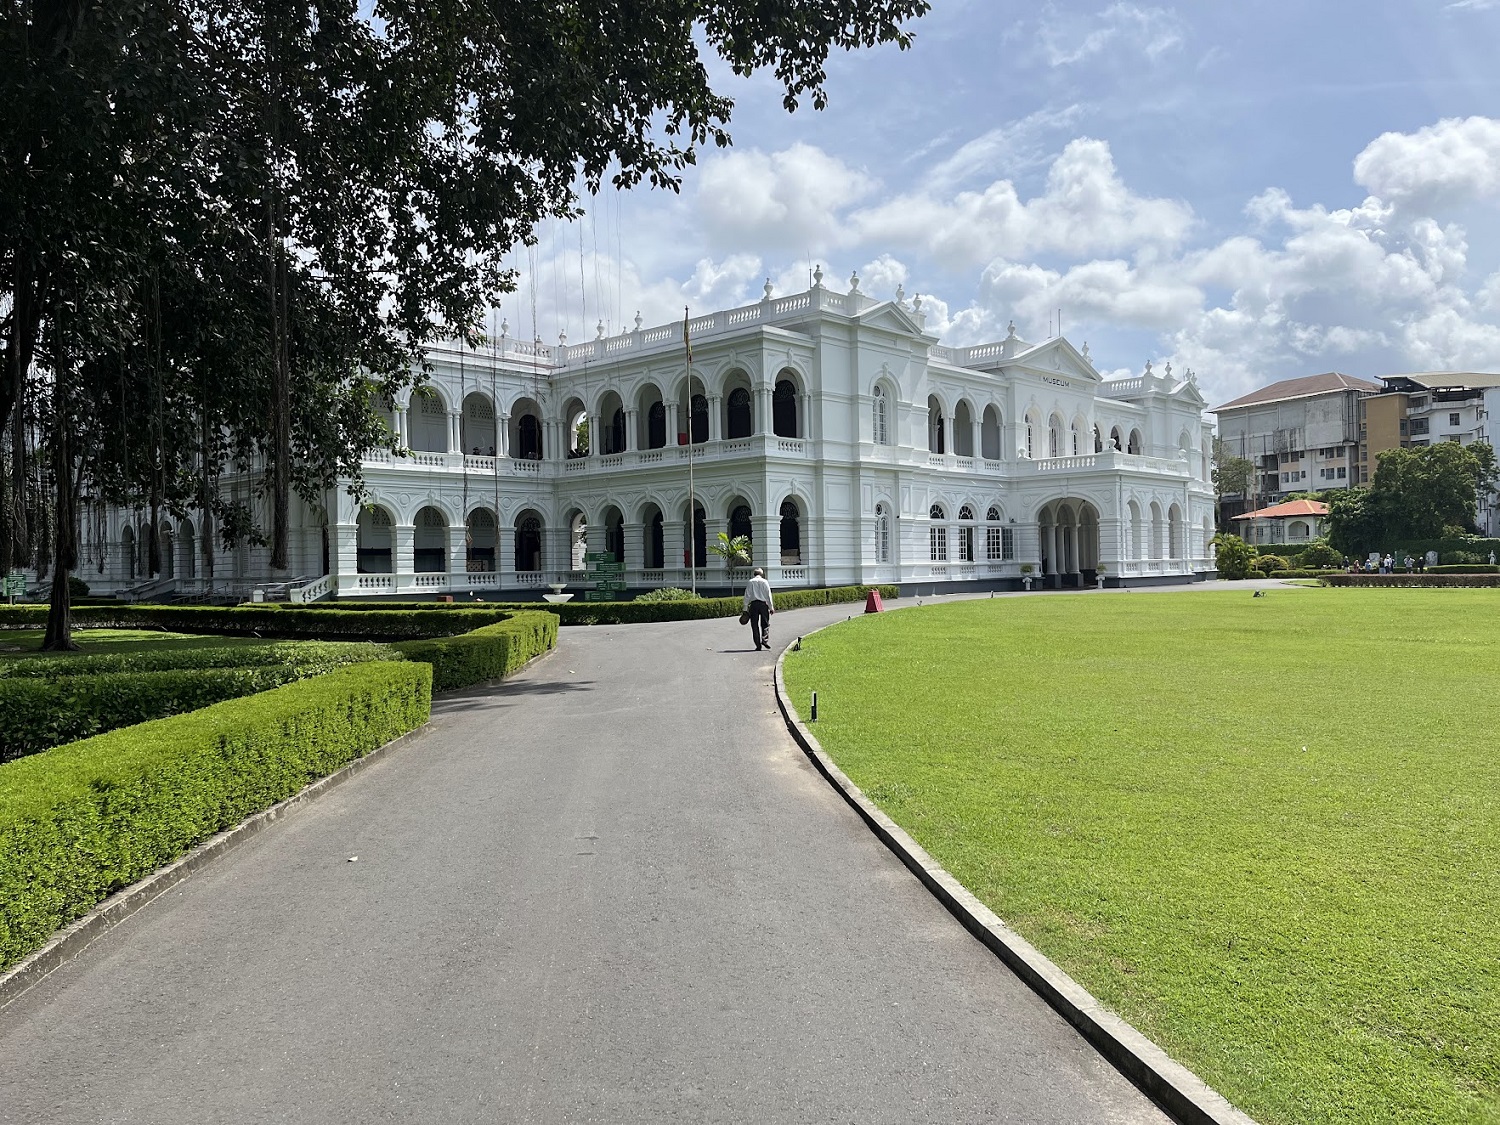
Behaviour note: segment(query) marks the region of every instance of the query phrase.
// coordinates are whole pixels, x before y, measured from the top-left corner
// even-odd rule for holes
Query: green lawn
[[[74,641],[80,645],[80,655],[107,653],[120,654],[148,650],[155,652],[165,649],[220,648],[238,645],[255,645],[275,642],[258,638],[173,633],[153,630],[115,629],[81,629],[74,632]],[[45,634],[42,629],[0,630],[0,660],[38,654]]]
[[[1500,1122],[1500,590],[1317,590],[1286,587],[1256,599],[1247,591],[1014,598],[933,605],[858,619],[808,638],[784,666],[794,701],[805,717],[810,689],[819,691],[818,738],[851,778],[999,915],[1100,997],[1242,1108],[1265,1123]]]

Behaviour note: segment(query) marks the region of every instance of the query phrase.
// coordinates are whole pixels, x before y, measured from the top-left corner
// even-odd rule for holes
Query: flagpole
[[[696,598],[696,509],[693,462],[693,434],[692,357],[689,333],[689,307],[684,307],[684,342],[687,373],[687,390],[688,394],[687,413],[687,449],[690,498],[688,516],[687,553],[691,578],[691,592]]]

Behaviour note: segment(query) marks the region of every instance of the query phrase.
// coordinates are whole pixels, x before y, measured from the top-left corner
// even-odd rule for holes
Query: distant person
[[[1413,571],[1415,559],[1408,554],[1404,559],[1404,568],[1407,573],[1411,573]]]
[[[771,587],[766,579],[762,568],[756,566],[745,590],[743,604],[744,611],[748,616],[754,642],[757,650],[770,647],[769,636],[769,616],[775,612]]]

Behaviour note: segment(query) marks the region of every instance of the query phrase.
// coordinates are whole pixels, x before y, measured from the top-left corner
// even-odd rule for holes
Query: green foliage
[[[1374,499],[1370,490],[1362,488],[1352,488],[1335,492],[1328,501],[1327,540],[1330,546],[1345,556],[1363,557],[1379,543],[1384,533],[1384,522],[1380,513],[1381,507]]]
[[[1254,475],[1254,465],[1250,460],[1229,454],[1221,439],[1215,437],[1212,448],[1212,481],[1215,491],[1216,509],[1220,507],[1226,495],[1248,496]]]
[[[1489,574],[1500,573],[1500,566],[1477,561],[1477,556],[1475,561],[1468,561],[1451,564],[1427,567],[1425,572],[1431,574]]]
[[[367,643],[302,641],[285,643],[239,644],[184,648],[159,645],[121,653],[108,652],[67,656],[36,656],[0,661],[0,677],[32,677],[49,678],[122,672],[148,672],[181,669],[245,668],[281,665],[295,666],[304,675],[318,674],[343,664],[392,659],[392,650],[383,645]]]
[[[1476,552],[1464,550],[1457,550],[1440,554],[1440,562],[1449,565],[1479,564],[1486,562],[1486,557]]]
[[[1268,574],[1274,571],[1290,569],[1292,564],[1284,557],[1273,554],[1259,554],[1254,562],[1255,569]]]
[[[76,625],[121,628],[153,627],[191,632],[288,638],[413,639],[437,635],[451,635],[505,620],[509,613],[498,608],[445,608],[439,611],[405,607],[393,609],[369,608],[355,614],[331,607],[236,606],[232,607],[123,605],[78,607],[73,615]],[[0,626],[35,626],[45,621],[45,607],[30,606],[0,607]]]
[[[296,793],[308,784],[425,722],[430,710],[431,670],[423,663],[379,662],[357,665],[271,691],[98,736],[0,766],[0,970],[9,967],[111,894],[175,859],[210,836]]]
[[[740,568],[750,566],[752,561],[752,542],[749,536],[742,535],[732,537],[722,531],[717,534],[717,540],[709,545],[709,550],[723,558],[729,568]]]
[[[423,662],[433,666],[433,691],[447,691],[505,677],[535,657],[555,647],[559,622],[556,615],[546,612],[515,612],[504,622],[483,626],[463,634],[432,639],[396,642],[391,647],[410,660]]]
[[[784,665],[792,700],[805,716],[810,690],[819,691],[818,739],[853,781],[1005,922],[1257,1121],[1304,1125],[1493,1122],[1500,1053],[1500,975],[1490,970],[1500,928],[1500,762],[1486,733],[1500,725],[1500,648],[1493,590],[1335,590],[1286,587],[1254,600],[1246,590],[1104,599],[1044,598],[967,601],[859,619],[809,636]],[[1279,680],[1296,686],[1294,703],[1275,702],[1263,687],[1271,652]]]
[[[1253,551],[1239,536],[1224,533],[1220,533],[1213,538],[1212,543],[1215,548],[1216,566],[1219,577],[1230,580],[1242,580],[1250,577],[1255,559]]]
[[[1486,464],[1493,465],[1493,452],[1481,444],[1480,451],[1452,442],[1440,442],[1425,447],[1387,450],[1379,454],[1370,490],[1386,536],[1395,540],[1439,536],[1447,526],[1473,527],[1477,509],[1477,492],[1485,478]]]
[[[75,599],[89,596],[90,590],[89,584],[76,576],[70,575],[68,578],[68,584],[70,596]]]
[[[654,604],[674,602],[682,602],[700,600],[697,595],[686,589],[675,587],[662,587],[650,590],[634,597],[633,602],[639,604]]]
[[[1486,573],[1473,573],[1477,568],[1467,567],[1441,572],[1431,567],[1424,573],[1397,573],[1391,574],[1367,573],[1326,573],[1319,576],[1325,585],[1340,587],[1500,587],[1500,575],[1489,572],[1486,564]]]
[[[742,612],[743,600],[740,596],[682,601],[652,602],[639,598],[629,602],[567,603],[547,605],[546,612],[558,615],[562,625],[623,624],[736,617]],[[807,590],[802,589],[772,593],[777,611],[813,606],[863,601],[871,588],[878,589],[884,600],[891,601],[899,596],[899,587],[886,585],[877,587],[857,586]],[[521,608],[521,602],[506,608]]]
[[[115,729],[204,707],[210,704],[259,692],[303,677],[295,667],[279,666],[240,669],[228,668],[142,672],[117,672],[46,679],[19,677],[0,678],[0,762]]]
[[[1340,567],[1344,564],[1344,555],[1333,548],[1325,541],[1319,540],[1307,547],[1297,558],[1297,565],[1303,569],[1314,569]]]

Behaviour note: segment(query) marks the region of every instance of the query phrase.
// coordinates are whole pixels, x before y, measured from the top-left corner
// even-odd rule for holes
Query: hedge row
[[[232,645],[185,648],[164,647],[160,652],[147,649],[125,653],[103,653],[80,655],[32,656],[0,661],[0,678],[15,677],[55,678],[121,672],[142,672],[187,669],[244,668],[293,664],[309,675],[346,664],[393,658],[387,646],[372,643],[302,641],[259,645]]]
[[[1493,565],[1469,563],[1470,564],[1451,564],[1426,567],[1425,573],[1434,574],[1491,574],[1500,573],[1500,564]]]
[[[1426,574],[1337,574],[1324,576],[1323,581],[1328,586],[1343,587],[1500,587],[1500,574],[1433,574],[1430,569]]]
[[[504,620],[508,615],[501,609],[462,607],[439,614],[405,607],[393,610],[375,609],[357,614],[330,612],[329,608],[264,606],[237,606],[233,607],[128,605],[79,607],[73,614],[74,624],[81,627],[156,628],[184,632],[288,638],[412,639],[461,633]],[[0,606],[0,627],[42,627],[46,622],[47,606]]]
[[[425,722],[430,712],[431,671],[413,661],[357,664],[268,692],[98,736],[0,766],[0,971],[46,942],[53,932],[89,911],[104,898],[175,859],[203,840],[296,793],[304,786]]]
[[[409,660],[422,662],[432,665],[433,691],[451,690],[507,676],[530,660],[556,646],[559,618],[550,612],[519,611],[500,623],[484,626],[461,635],[394,643],[391,647]]]
[[[533,603],[501,603],[507,610],[540,609],[557,615],[562,626],[608,625],[712,619],[739,616],[743,607],[743,596],[668,602],[573,602],[549,604],[542,608]],[[787,610],[821,605],[863,602],[871,589],[879,590],[883,599],[890,600],[899,597],[899,587],[891,585],[789,590],[773,594],[776,610]]]
[[[53,747],[134,724],[178,714],[274,688],[305,676],[293,666],[240,669],[231,668],[112,673],[47,680],[25,677],[0,678],[0,763]]]

